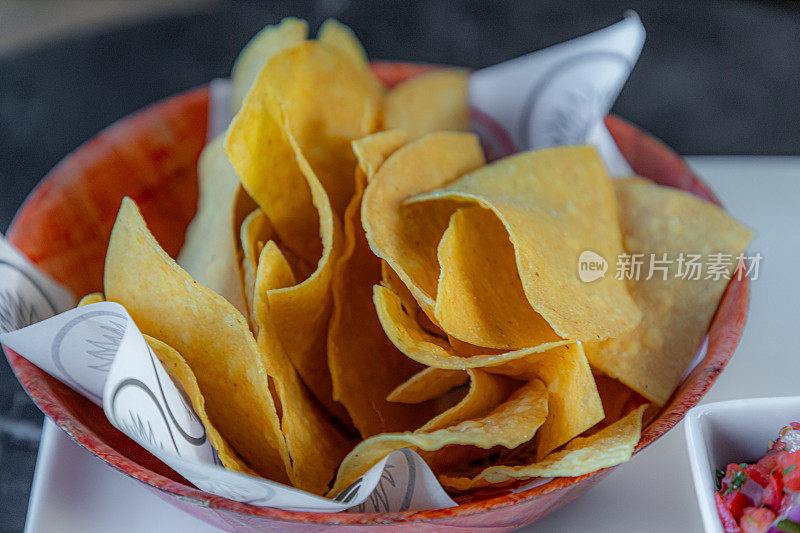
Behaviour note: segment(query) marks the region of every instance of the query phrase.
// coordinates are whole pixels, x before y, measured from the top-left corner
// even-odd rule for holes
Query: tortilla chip
[[[510,375],[518,378],[535,377],[543,381],[548,388],[548,417],[537,433],[537,453],[540,458],[592,427],[604,418],[604,408],[581,344],[573,343],[527,358],[517,359],[508,364],[485,368],[488,372]],[[440,396],[449,390],[462,384],[468,376],[467,372],[429,367],[395,389],[389,396],[390,401],[399,401],[412,403]]]
[[[287,250],[282,250],[276,241],[277,237],[271,224],[260,209],[256,209],[246,218],[241,227],[241,244],[242,248],[241,273],[243,281],[246,304],[249,311],[250,324],[256,338],[258,334],[258,325],[254,315],[254,303],[257,298],[255,294],[256,286],[256,274],[259,262],[265,258],[271,262],[271,269],[267,271],[275,280],[269,283],[271,287],[289,287],[297,284],[296,271],[303,280],[313,273],[314,268],[309,267],[307,263]]]
[[[417,76],[401,83],[387,93],[384,112],[384,125],[387,129],[400,128],[405,130],[412,141],[426,134],[441,131],[470,131],[470,109],[467,93],[467,85],[468,71],[461,69],[446,68]]]
[[[205,408],[212,423],[252,469],[263,477],[284,483],[288,482],[287,468],[291,463],[270,389],[267,359],[259,350],[243,316],[226,300],[211,290],[196,282],[163,251],[147,228],[132,199],[124,198],[111,237],[107,253],[104,286],[107,300],[122,303],[141,331],[168,344],[180,353],[195,375],[201,392],[206,401]]]
[[[307,43],[274,58],[270,65],[277,75],[272,86],[293,136],[327,193],[334,211],[342,216],[354,192],[353,176],[356,160],[350,143],[377,130],[381,105],[381,94],[376,93],[372,74],[353,62],[337,48],[321,44]]]
[[[588,362],[580,342],[554,348],[538,355],[514,360],[507,364],[485,369],[491,372],[501,372],[505,374],[518,376],[531,375],[543,381],[548,388],[548,417],[537,434],[536,450],[537,458],[541,459],[555,449],[592,427],[604,418],[603,406]]]
[[[356,65],[363,72],[365,77],[372,79],[376,94],[382,95],[384,91],[383,84],[375,77],[370,68],[368,57],[363,47],[354,32],[347,26],[334,19],[327,19],[321,26],[317,36],[317,41],[322,44],[335,47],[348,56],[354,65]]]
[[[446,338],[456,354],[467,357],[479,355],[487,355],[489,354],[494,355],[503,353],[508,350],[503,350],[495,349],[479,346],[464,342],[454,337],[443,334],[444,338]],[[420,325],[424,326],[422,323]]]
[[[254,298],[257,303],[260,297],[265,294],[264,288],[269,286],[270,290],[290,287],[296,284],[295,278],[291,268],[285,257],[274,241],[270,240],[264,246],[259,257],[257,276],[255,284],[259,291],[259,295]]]
[[[304,386],[291,362],[280,340],[280,336],[275,325],[276,317],[269,303],[270,292],[293,285],[293,278],[286,276],[285,260],[274,242],[270,241],[263,249],[258,266],[254,307],[255,321],[258,325],[257,343],[262,352],[269,355],[268,369],[273,378],[282,407],[281,425],[292,461],[290,477],[294,486],[318,494],[323,494],[327,489],[342,459],[352,446],[331,423],[328,414],[316,404]]]
[[[331,308],[331,280],[334,263],[342,244],[339,224],[330,200],[349,201],[354,189],[353,178],[355,158],[350,147],[351,138],[362,136],[374,127],[378,103],[371,95],[368,85],[343,54],[334,48],[309,42],[277,54],[269,60],[229,130],[227,148],[241,179],[272,223],[279,238],[282,251],[293,250],[306,260],[317,248],[321,237],[323,246],[316,271],[298,285],[268,291],[269,306],[281,341],[291,361],[310,390],[329,410],[346,420],[346,411],[332,400],[332,387],[326,352],[327,329]]]
[[[103,293],[92,293],[85,296],[78,303],[77,307],[88,305],[95,303],[99,303],[105,301],[105,297]]]
[[[386,288],[399,297],[406,312],[411,315],[416,315],[415,311],[420,311],[419,305],[410,291],[400,278],[398,274],[392,269],[386,261],[381,260],[381,285]]]
[[[432,317],[439,274],[439,268],[436,250],[442,235],[447,227],[453,210],[452,206],[436,203],[421,210],[414,206],[402,206],[403,201],[407,198],[445,185],[459,176],[484,165],[483,153],[475,135],[463,133],[433,133],[403,147],[390,156],[370,181],[365,191],[362,206],[362,221],[371,249],[394,270],[426,313]]]
[[[285,257],[274,241],[270,240],[262,248],[257,267],[257,276],[254,282],[254,300],[252,312],[253,314],[254,334],[258,338],[260,323],[256,314],[256,309],[260,300],[270,298],[265,286],[275,289],[294,286],[296,282],[294,275]]]
[[[433,367],[451,370],[473,368],[482,368],[486,371],[519,377],[534,376],[544,381],[548,386],[551,412],[537,439],[540,452],[543,456],[603,419],[603,409],[590,369],[581,345],[573,341],[560,341],[509,352],[489,353],[465,356],[461,355],[445,340],[429,334],[404,310],[399,297],[384,287],[375,286],[375,304],[381,321],[388,336],[397,347],[411,358]]]
[[[259,86],[257,90],[252,91],[242,110],[237,114],[228,130],[226,149],[244,187],[256,201],[267,217],[274,225],[279,236],[297,254],[310,262],[317,262],[321,254],[319,219],[306,180],[296,163],[292,146],[285,137],[281,116],[272,117],[271,108],[279,106],[269,96],[267,89]],[[269,105],[259,100],[272,100]]]
[[[255,283],[254,319],[256,335],[260,333],[266,313],[259,319],[256,312],[259,307],[268,311],[269,319],[295,368],[318,401],[333,415],[346,424],[350,421],[345,409],[333,400],[331,379],[326,361],[325,344],[326,329],[330,303],[330,295],[324,292],[330,283],[331,267],[329,257],[322,268],[301,284],[297,284],[285,256],[274,241],[268,241],[261,251]]]
[[[371,80],[343,53],[336,48],[312,42],[307,42],[275,54],[267,63],[254,84],[242,108],[233,121],[228,131],[226,146],[231,161],[244,186],[270,219],[283,243],[290,249],[308,261],[316,261],[319,257],[319,219],[315,207],[321,209],[319,202],[314,202],[303,173],[295,159],[295,151],[301,152],[327,194],[334,212],[341,215],[354,192],[353,175],[356,162],[349,142],[372,132],[377,124],[380,100],[374,93]]]
[[[153,352],[177,386],[182,390],[191,403],[195,413],[200,419],[209,441],[226,468],[232,470],[252,475],[258,475],[247,466],[242,459],[220,434],[211,422],[205,408],[205,402],[194,374],[189,366],[178,352],[166,344],[148,335],[142,335]],[[78,307],[106,301],[103,293],[92,293],[82,298],[78,304]]]
[[[353,482],[384,457],[395,450],[407,447],[417,450],[429,452],[440,450],[446,446],[455,445],[471,446],[484,449],[500,446],[512,449],[530,440],[547,417],[547,393],[544,385],[536,379],[518,388],[508,399],[484,416],[466,420],[450,427],[412,432],[376,435],[360,443],[343,461],[331,494],[336,494]],[[424,454],[427,461],[433,462],[437,460],[434,454]]]
[[[395,388],[387,397],[387,401],[394,402],[414,404],[439,397],[456,387],[460,386],[470,380],[468,371],[443,369],[428,367],[413,376]]]
[[[660,272],[646,281],[648,266],[643,267],[640,279],[629,281],[629,290],[644,314],[641,324],[632,332],[598,345],[586,345],[587,355],[592,365],[611,377],[616,378],[648,399],[660,405],[667,402],[704,338],[719,301],[728,283],[727,279],[683,280],[678,274],[678,258],[680,254],[701,254],[704,262],[713,253],[729,253],[733,262],[743,253],[752,237],[752,232],[727,215],[723,210],[706,201],[680,190],[659,186],[645,179],[623,179],[614,182],[619,208],[619,214],[626,251],[630,254],[644,254],[646,260],[653,253],[658,260],[666,253],[669,264],[665,280]]]
[[[520,454],[512,464],[489,466],[476,475],[469,472],[451,472],[439,477],[440,482],[448,488],[463,491],[485,486],[509,483],[521,479],[537,477],[569,477],[578,476],[616,465],[629,460],[640,438],[642,413],[648,407],[644,404],[619,421],[591,436],[572,440],[563,450],[552,453],[540,461],[530,463],[534,453]]]
[[[421,328],[432,335],[441,339],[448,339],[447,335],[433,319],[424,312],[410,291],[396,273],[385,261],[381,261],[382,274],[381,281],[381,285],[385,287],[400,297],[403,308],[410,316],[415,316],[418,323]],[[485,353],[489,349],[484,349],[479,353]]]
[[[363,437],[385,432],[416,429],[435,414],[436,405],[432,402],[414,407],[387,401],[387,394],[406,379],[422,369],[420,364],[404,356],[386,337],[377,318],[372,301],[372,286],[381,278],[381,261],[371,253],[359,220],[362,195],[367,177],[375,172],[385,158],[405,141],[405,135],[397,132],[381,132],[353,142],[353,148],[359,159],[359,168],[356,178],[356,193],[345,213],[345,249],[336,264],[332,286],[334,305],[328,335],[328,363],[333,383],[333,398],[344,405],[354,424]]]
[[[216,451],[225,468],[252,475],[258,475],[245,464],[243,460],[221,435],[211,422],[205,408],[205,399],[200,390],[196,377],[189,366],[179,353],[168,345],[152,337],[144,335],[145,340],[170,376],[184,392],[190,401],[194,411],[203,424],[208,440]]]
[[[439,213],[442,202],[473,202],[493,211],[505,226],[514,246],[517,267],[527,300],[561,337],[586,341],[604,340],[634,329],[642,315],[622,282],[609,275],[590,283],[582,282],[577,275],[578,259],[582,251],[591,250],[613,261],[623,250],[612,183],[593,147],[568,146],[523,153],[510,156],[472,172],[437,190],[405,201],[407,206],[431,204],[431,213]]]
[[[208,143],[201,153],[198,163],[199,200],[197,213],[187,230],[184,244],[177,259],[178,264],[196,280],[229,301],[242,314],[247,315],[238,265],[236,234],[237,202],[240,186],[239,181],[224,151],[224,136],[219,136]]]
[[[247,466],[242,459],[220,434],[211,422],[205,408],[205,402],[194,374],[189,366],[178,352],[166,344],[148,335],[143,335],[146,342],[172,379],[189,400],[195,413],[201,421],[209,441],[221,460],[223,465],[228,469],[252,475],[258,475]],[[78,304],[78,307],[106,301],[103,293],[92,293],[82,298]]]
[[[514,390],[519,387],[520,383],[504,376],[490,374],[477,369],[470,369],[465,372],[469,379],[469,387],[462,399],[453,406],[437,415],[414,432],[421,433],[433,431],[457,425],[468,420],[485,416],[507,399]]]
[[[365,178],[367,182],[372,179],[386,160],[390,156],[407,142],[407,134],[402,130],[389,130],[376,133],[354,141],[350,144],[356,157],[358,166],[362,174],[356,177],[357,181],[356,188],[363,195],[363,189],[366,185],[361,178]],[[359,209],[356,216],[360,216],[360,202]]]
[[[490,367],[508,364],[512,361],[542,353],[552,348],[575,342],[567,340],[543,344],[530,348],[499,353],[487,349],[488,353],[463,357],[449,344],[448,340],[431,334],[422,327],[417,320],[404,306],[401,298],[391,290],[381,285],[376,285],[373,289],[373,298],[380,322],[386,334],[393,344],[408,357],[428,366],[446,369],[460,369]]]
[[[294,18],[284,18],[279,25],[267,26],[254,36],[242,50],[236,60],[231,75],[233,90],[231,105],[233,113],[237,113],[241,107],[253,83],[269,58],[284,49],[300,44],[306,40],[308,33],[308,27],[305,21]]]
[[[331,376],[328,368],[326,348],[327,330],[332,306],[331,283],[335,259],[339,254],[341,243],[341,230],[331,211],[324,191],[299,150],[296,155],[307,176],[317,205],[323,206],[319,210],[323,243],[323,253],[316,271],[301,283],[290,287],[270,289],[266,291],[273,322],[290,359],[305,383],[317,399],[332,413],[345,422],[347,418],[344,409],[333,401]]]
[[[252,286],[261,251],[265,247],[267,242],[272,241],[281,252],[295,280],[305,280],[316,270],[317,264],[311,264],[294,254],[281,243],[271,224],[260,208],[256,208],[243,221],[240,226],[242,276],[244,280],[246,302],[249,307],[252,300],[252,294],[248,295],[248,285],[251,292]]]
[[[514,250],[505,227],[492,212],[477,206],[460,209],[454,213],[438,247],[440,270],[434,314],[439,324],[447,334],[472,345],[511,350],[524,348],[561,340],[546,321],[533,309],[525,296],[517,269]]]
[[[245,218],[240,227],[240,241],[242,249],[242,259],[245,264],[246,279],[254,280],[260,254],[265,243],[275,237],[275,232],[273,227],[269,220],[260,208],[256,208]],[[252,301],[251,297],[248,301]]]
[[[246,312],[245,314],[255,335],[257,332],[253,308],[256,272],[259,258],[265,242],[269,241],[274,235],[274,230],[261,209],[257,208],[248,215],[243,222],[240,229],[240,244],[242,250],[240,264],[240,274],[242,282]]]

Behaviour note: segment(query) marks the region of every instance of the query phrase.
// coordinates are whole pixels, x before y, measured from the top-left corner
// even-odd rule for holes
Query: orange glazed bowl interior
[[[8,239],[44,271],[70,289],[76,297],[102,290],[104,260],[110,232],[123,196],[130,196],[137,202],[152,232],[168,253],[175,257],[182,246],[185,230],[195,213],[197,201],[197,160],[205,143],[209,90],[205,86],[167,99],[114,124],[68,156],[41,183],[19,211],[8,232]],[[332,528],[360,529],[377,526],[414,531],[474,531],[475,527],[498,532],[521,527],[577,498],[612,471],[608,469],[573,478],[559,478],[516,494],[507,489],[488,490],[460,498],[458,507],[428,511],[370,514],[293,512],[244,504],[200,491],[112,426],[97,406],[10,350],[8,360],[33,402],[76,442],[166,500],[201,519],[229,531],[320,531]],[[702,398],[729,360],[739,340],[747,311],[748,281],[744,279],[730,281],[710,327],[707,354],[643,431],[636,454],[668,431]],[[718,204],[712,193],[689,169],[682,159],[659,141],[618,117],[608,116],[606,125],[635,172],[660,184],[680,188]],[[372,69],[389,86],[437,67],[426,65],[375,62]]]

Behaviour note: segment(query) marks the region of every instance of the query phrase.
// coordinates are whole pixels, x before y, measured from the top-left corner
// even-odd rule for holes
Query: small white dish
[[[730,462],[754,462],[766,454],[770,441],[775,439],[780,429],[792,422],[800,422],[800,396],[767,398],[743,399],[712,403],[697,406],[688,411],[685,417],[686,440],[697,499],[706,533],[724,533],[717,512],[714,498],[716,469],[724,470]]]

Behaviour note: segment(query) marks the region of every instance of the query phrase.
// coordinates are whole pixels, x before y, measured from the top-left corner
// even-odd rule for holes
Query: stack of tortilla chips
[[[727,279],[682,280],[671,266],[667,276],[624,280],[610,274],[588,283],[578,277],[578,256],[588,249],[612,263],[622,254],[723,253],[736,256],[745,250],[751,233],[716,207],[694,196],[638,178],[611,180],[592,147],[572,146],[516,154],[488,164],[476,136],[468,132],[467,72],[453,69],[436,70],[388,90],[371,73],[363,48],[349,29],[332,20],[324,24],[316,40],[309,40],[306,22],[290,18],[259,33],[241,54],[232,72],[235,116],[227,132],[207,145],[199,161],[200,204],[177,263],[160,248],[132,200],[123,201],[108,249],[104,297],[125,306],[171,375],[188,395],[225,467],[321,494],[337,494],[393,450],[409,447],[421,454],[446,488],[456,491],[544,476],[577,476],[628,460],[639,439],[645,408],[667,402],[704,337]]]

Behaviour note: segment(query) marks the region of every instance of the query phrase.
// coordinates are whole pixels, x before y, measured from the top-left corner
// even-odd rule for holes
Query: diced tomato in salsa
[[[770,509],[761,507],[745,507],[740,523],[740,528],[742,533],[766,533],[769,528],[774,521],[777,515]]]
[[[741,490],[736,490],[723,496],[722,497],[723,503],[730,512],[734,519],[738,521],[742,514],[743,510],[748,504],[748,500],[742,492]]]
[[[718,513],[725,533],[739,533],[741,530],[737,521],[726,504],[720,496],[718,492],[714,494]]]
[[[762,487],[766,487],[769,482],[770,471],[763,468],[756,464],[752,464],[744,467],[743,470],[744,474],[750,479],[754,481]]]
[[[769,483],[762,494],[762,500],[761,504],[770,508],[774,511],[779,511],[781,506],[781,501],[784,495],[783,492],[783,485],[782,476],[776,471],[770,472]]]
[[[756,463],[767,471],[770,472],[776,467],[777,463],[777,452],[770,451],[762,458]]]
[[[777,466],[782,472],[784,488],[791,491],[795,491],[800,490],[800,451],[790,452],[781,451],[778,455]]]

